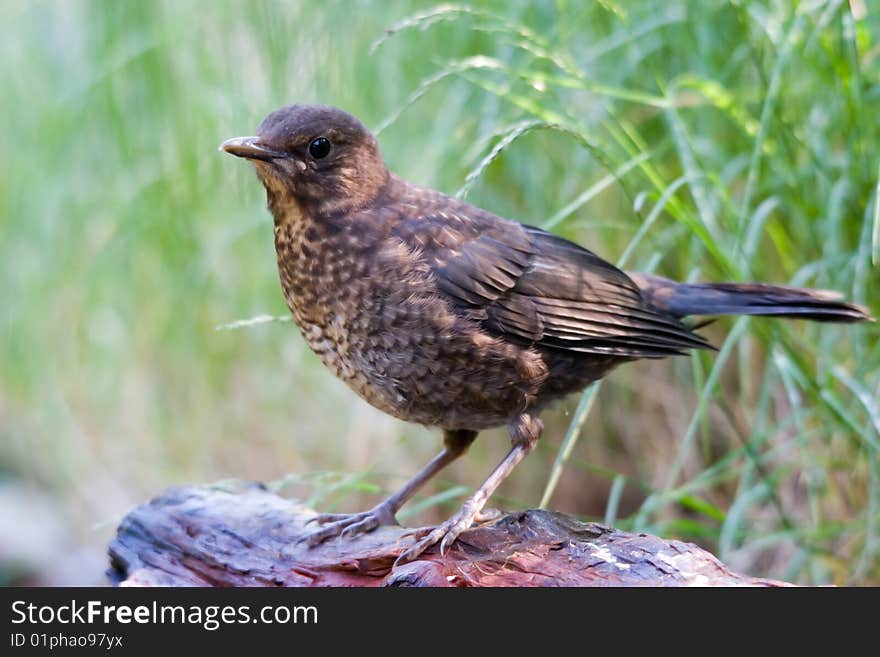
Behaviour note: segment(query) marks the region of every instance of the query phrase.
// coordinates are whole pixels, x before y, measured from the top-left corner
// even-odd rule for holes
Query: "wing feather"
[[[504,220],[460,201],[443,197],[442,210],[402,220],[395,234],[419,249],[427,259],[442,294],[471,317],[481,322],[487,331],[502,334],[534,345],[580,353],[607,354],[628,357],[656,358],[680,354],[691,348],[711,348],[709,344],[670,314],[649,304],[637,286],[624,272],[580,246],[539,229]]]

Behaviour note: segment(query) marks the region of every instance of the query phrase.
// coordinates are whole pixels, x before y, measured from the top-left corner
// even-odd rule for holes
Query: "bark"
[[[444,557],[434,547],[415,562],[392,568],[396,558],[412,541],[401,527],[383,527],[354,539],[332,540],[312,549],[299,540],[313,528],[305,523],[316,513],[296,501],[277,496],[259,484],[238,484],[210,487],[184,487],[171,489],[125,516],[109,548],[112,582],[124,586],[728,586],[733,585],[780,586],[786,583],[749,577],[731,572],[711,554],[692,544],[649,535],[629,533],[595,523],[585,523],[559,513],[531,510],[510,513],[493,522],[476,526],[463,533]]]

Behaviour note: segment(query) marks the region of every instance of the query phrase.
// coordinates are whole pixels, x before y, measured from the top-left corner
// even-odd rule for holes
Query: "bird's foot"
[[[479,524],[496,521],[503,516],[503,512],[501,510],[494,508],[480,510],[474,517],[473,522],[475,524]]]
[[[337,537],[348,539],[360,534],[368,533],[380,526],[389,525],[397,525],[394,509],[386,501],[367,511],[353,514],[335,514],[331,513],[319,514],[309,520],[307,524],[316,523],[323,527],[305,536],[301,540],[305,540],[310,547],[314,547],[330,538]]]
[[[444,556],[460,534],[469,528],[476,522],[483,522],[501,517],[500,511],[493,509],[483,511],[473,500],[467,500],[459,511],[443,523],[435,527],[426,527],[408,530],[400,538],[412,536],[416,542],[401,554],[395,561],[396,566],[415,560],[426,550],[439,542],[441,556]]]

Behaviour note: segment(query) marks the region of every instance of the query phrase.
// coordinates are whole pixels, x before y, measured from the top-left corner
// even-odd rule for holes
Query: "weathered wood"
[[[174,488],[127,514],[109,548],[112,581],[124,586],[627,586],[718,586],[736,585],[779,586],[785,583],[733,574],[712,555],[692,544],[620,531],[594,523],[583,523],[562,514],[536,510],[516,512],[464,532],[445,557],[433,548],[415,562],[391,569],[396,557],[412,542],[400,527],[384,527],[355,539],[332,541],[311,549],[298,540],[309,530],[304,524],[316,513],[297,502],[277,496],[258,484]]]

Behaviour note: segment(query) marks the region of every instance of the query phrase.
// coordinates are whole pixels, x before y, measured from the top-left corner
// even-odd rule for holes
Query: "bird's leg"
[[[310,546],[315,546],[332,537],[338,536],[349,537],[362,533],[367,533],[382,525],[397,525],[395,514],[417,491],[443,468],[463,454],[477,436],[477,432],[469,430],[445,430],[444,435],[444,449],[400,489],[368,511],[351,514],[320,514],[309,520],[324,526],[318,530],[304,537]]]
[[[540,419],[528,413],[522,413],[514,418],[509,425],[509,432],[513,446],[506,456],[474,494],[465,501],[459,511],[445,522],[435,528],[418,530],[408,533],[416,536],[417,541],[399,556],[394,565],[412,561],[433,545],[440,542],[440,551],[442,556],[464,530],[469,528],[481,514],[483,508],[489,498],[513,470],[534,448],[541,434],[543,425]]]

